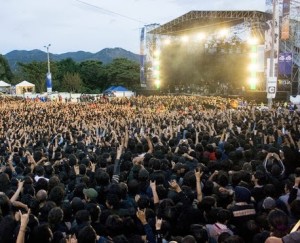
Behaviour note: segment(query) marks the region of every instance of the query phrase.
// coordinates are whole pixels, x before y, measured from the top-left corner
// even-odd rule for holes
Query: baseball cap
[[[98,192],[93,188],[89,188],[87,189],[83,189],[83,192],[86,196],[87,197],[91,199],[93,199],[97,198],[98,194]]]

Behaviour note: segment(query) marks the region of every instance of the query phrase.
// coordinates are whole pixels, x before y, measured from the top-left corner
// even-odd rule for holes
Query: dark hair
[[[236,235],[231,235],[233,236],[230,236],[224,240],[224,243],[244,243],[245,241],[240,236]]]
[[[220,209],[217,214],[217,218],[218,222],[223,223],[221,224],[225,224],[226,221],[230,220],[231,216],[231,214],[229,210],[224,209]]]
[[[119,215],[109,215],[107,219],[106,218],[105,226],[107,230],[108,234],[110,237],[114,237],[114,236],[122,234],[123,224],[123,222]]]
[[[207,231],[205,227],[199,224],[192,224],[190,227],[190,234],[193,235],[197,242],[207,242],[208,240],[208,235]]]
[[[0,221],[1,219],[1,218],[9,214],[11,209],[11,203],[8,197],[4,194],[0,194]]]
[[[57,224],[61,222],[63,218],[63,212],[61,208],[59,207],[54,207],[56,208],[52,208],[49,212],[48,217],[48,222],[50,225],[51,226]]]
[[[125,235],[121,234],[122,235],[118,235],[112,238],[112,241],[115,243],[129,243],[129,242]],[[134,242],[138,242],[139,241],[135,241],[138,239],[134,239],[133,243]]]
[[[228,232],[222,232],[218,237],[218,243],[224,243],[226,239],[230,237],[232,235]]]
[[[80,210],[76,212],[75,217],[76,221],[78,225],[83,223],[91,221],[90,220],[90,214],[88,210],[84,209],[82,210]]]
[[[183,238],[181,241],[181,243],[196,243],[196,238],[195,240],[194,236],[190,235],[187,235],[184,237]]]
[[[48,181],[44,178],[40,178],[35,184],[35,189],[37,193],[40,189],[41,191],[42,189],[47,191],[48,189]]]
[[[2,218],[2,220],[0,220],[0,242],[7,243],[11,243],[16,242],[16,239],[14,239],[14,232],[16,225],[16,223],[14,219],[11,215],[7,215],[6,217]]]
[[[88,210],[88,213],[89,211],[91,217],[91,221],[94,222],[98,220],[100,216],[101,212],[101,210],[99,206],[97,204],[93,203],[88,203],[86,206],[86,210]]]
[[[288,223],[288,218],[287,214],[283,212],[284,211],[278,209],[274,209],[273,211],[272,209],[268,215],[268,221],[271,227],[271,231],[273,232],[273,236],[281,238],[287,234],[289,230]]]
[[[41,209],[40,207],[39,217],[39,221],[42,222],[48,222],[48,214],[52,208],[53,208],[57,206],[53,201],[47,201]]]
[[[50,229],[48,224],[41,224],[34,228],[33,235],[33,242],[36,243],[42,243],[40,242],[47,243],[51,243],[52,239],[51,229]]]
[[[107,194],[106,199],[106,203],[114,209],[119,209],[120,205],[120,197],[117,195],[112,193],[108,193],[110,194]]]
[[[86,173],[86,169],[87,171],[86,166],[85,164],[80,164],[79,167],[79,174],[81,175],[85,175]]]
[[[62,202],[64,198],[65,193],[63,188],[60,186],[56,186],[50,191],[49,196],[49,200],[50,200],[56,203],[57,206],[59,206]]]
[[[34,169],[35,173],[39,176],[43,176],[45,172],[44,167],[40,165],[37,165]]]
[[[95,231],[92,226],[85,226],[79,231],[78,236],[78,243],[95,243],[97,238],[96,232]]]

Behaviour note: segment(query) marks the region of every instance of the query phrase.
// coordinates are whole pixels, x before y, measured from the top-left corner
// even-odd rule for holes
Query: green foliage
[[[139,63],[123,58],[115,59],[111,64],[103,65],[101,61],[89,60],[78,63],[69,58],[56,62],[51,62],[51,68],[53,88],[54,91],[94,93],[100,93],[107,87],[111,85],[123,85],[128,88],[134,88],[139,86]],[[19,63],[19,70],[16,74],[19,80],[24,79],[28,80],[36,85],[36,92],[45,92],[46,88],[45,85],[45,81],[47,70],[47,62],[32,62],[27,64]]]
[[[127,87],[133,89],[139,86],[139,81],[140,75],[139,73],[140,67],[138,63],[127,59],[121,58],[116,58],[118,59],[114,59],[112,63],[108,64],[106,67],[107,78],[108,84],[107,86],[112,85],[122,85]]]
[[[0,54],[0,80],[7,81],[11,81],[13,79],[13,75],[6,59],[3,55]]]
[[[82,81],[79,74],[77,73],[71,73],[67,72],[63,77],[63,79],[61,85],[61,91],[69,92],[78,93],[82,92]]]
[[[58,71],[52,73],[55,73],[55,79],[58,80],[62,81],[63,78],[66,73],[74,73],[78,72],[78,65],[73,59],[69,58],[65,59],[64,59],[58,62],[56,62],[57,70]]]
[[[45,92],[46,86],[45,87],[45,82],[47,70],[47,63],[43,62],[34,62],[26,64],[23,63],[19,63],[20,71],[22,75],[23,79],[24,79],[34,84],[35,84],[35,89],[37,93],[40,93]]]
[[[92,60],[82,61],[78,66],[78,71],[82,80],[84,84],[84,88],[85,88],[84,92],[89,92],[87,93],[93,92],[94,94],[95,90],[97,90],[101,89],[105,86],[106,78],[104,67],[100,61]]]

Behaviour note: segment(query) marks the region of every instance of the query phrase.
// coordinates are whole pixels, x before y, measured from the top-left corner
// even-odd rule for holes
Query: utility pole
[[[50,62],[49,47],[52,45],[50,44],[46,45],[48,46],[44,46],[47,50],[47,61],[48,71],[46,77],[46,81],[47,93],[52,93],[52,80],[50,68]]]

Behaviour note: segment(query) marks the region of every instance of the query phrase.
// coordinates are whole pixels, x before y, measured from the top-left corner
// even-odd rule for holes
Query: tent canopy
[[[24,80],[24,81],[21,82],[15,86],[16,88],[16,94],[18,95],[27,93],[31,93],[35,92],[35,85]]]
[[[11,85],[7,83],[2,80],[0,80],[0,87],[10,87]]]
[[[24,80],[25,81],[23,81],[16,85],[16,87],[34,87],[35,85],[29,82]]]
[[[120,92],[129,91],[129,90],[122,86],[112,86],[110,87],[104,91],[104,93],[111,92]]]

